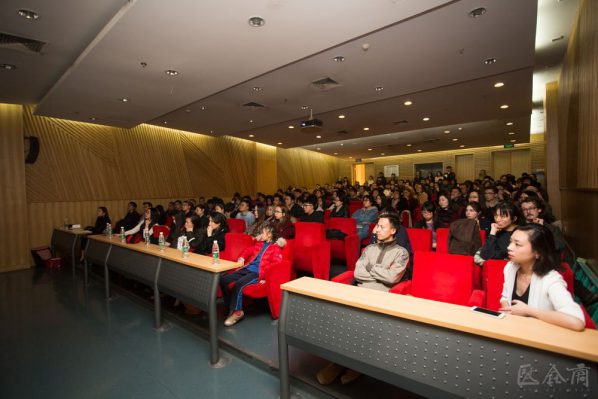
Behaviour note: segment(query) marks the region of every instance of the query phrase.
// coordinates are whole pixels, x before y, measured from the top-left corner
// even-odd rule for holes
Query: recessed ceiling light
[[[277,145],[282,145],[283,143],[282,142],[278,142]]]
[[[368,151],[372,151],[372,148],[368,148]]]
[[[376,91],[380,91],[384,90],[384,87],[382,86],[379,86],[375,87],[375,89]]]
[[[191,109],[187,109],[186,108],[185,113],[191,113]]]
[[[428,121],[431,119],[429,117],[425,117],[421,119],[424,121]]]
[[[305,110],[309,108],[308,105],[302,105],[301,108],[303,110]]]
[[[458,141],[458,138],[453,138],[452,141],[454,142]]]
[[[497,59],[493,57],[489,58],[488,58],[484,60],[484,64],[489,65],[491,65],[497,62]]]
[[[167,125],[168,123],[168,121],[163,121],[163,124]]]
[[[508,135],[515,135],[515,132],[509,132]]]
[[[201,106],[200,109],[202,110],[206,110],[207,108],[207,106]]]
[[[343,142],[342,144],[341,142],[340,146],[344,146]]]
[[[494,85],[495,88],[499,88],[504,86],[504,83],[502,82],[496,82]]]
[[[294,126],[293,125],[289,125],[288,128],[290,129],[294,129]]]
[[[252,89],[257,92],[262,91],[263,89],[262,87],[258,86],[254,86]]]
[[[461,148],[464,148],[466,146],[462,144],[463,145],[458,146]]]
[[[408,144],[405,146],[410,147],[412,146],[412,144]]]
[[[340,55],[333,58],[333,60],[334,62],[341,63],[345,61],[345,57]]]
[[[316,149],[319,151],[321,151],[321,148],[319,147]]]
[[[92,121],[96,121],[97,118],[95,117],[90,117],[89,119]]]
[[[265,21],[262,17],[256,16],[249,18],[248,23],[251,27],[261,27],[265,25]]]
[[[364,127],[363,129],[364,131],[368,131],[371,129],[368,127]]]
[[[386,154],[384,153],[380,153],[381,156],[384,156]]]
[[[214,130],[210,130],[210,133],[214,133]]]
[[[444,132],[445,134],[449,134],[450,132],[450,130],[445,130]]]
[[[249,134],[248,138],[249,137],[252,138],[256,136],[253,134]]]
[[[18,11],[18,15],[24,18],[31,20],[36,20],[40,17],[39,16],[35,11],[24,9],[19,9]]]
[[[487,10],[483,7],[479,7],[470,11],[468,15],[473,18],[476,18],[481,16],[485,14]]]
[[[461,127],[459,127],[458,130],[460,131],[464,128]]]
[[[338,155],[339,154],[335,152],[334,155]]]
[[[516,139],[513,139],[509,141],[512,143],[516,142]]]
[[[316,136],[317,139],[321,139],[321,136],[319,135]]]
[[[125,97],[121,98],[118,98],[118,101],[123,102],[125,103],[130,101],[130,99]]]
[[[413,104],[413,102],[409,100],[405,101],[404,104],[405,106],[409,106]]]
[[[354,157],[350,156],[349,155],[349,159],[352,159]]]
[[[509,107],[509,105],[505,104],[504,104],[499,107],[502,109],[508,109]]]
[[[506,124],[507,126],[511,126],[515,124],[512,122],[507,122]]]
[[[166,74],[170,76],[176,76],[180,73],[178,71],[171,69],[167,70],[166,69],[165,74]]]
[[[16,66],[12,64],[0,64],[0,69],[9,70],[15,70],[16,68]]]
[[[422,152],[422,150],[420,149],[418,149],[417,152]]]
[[[337,118],[341,119],[345,119],[346,116],[343,114],[337,116],[339,117]]]

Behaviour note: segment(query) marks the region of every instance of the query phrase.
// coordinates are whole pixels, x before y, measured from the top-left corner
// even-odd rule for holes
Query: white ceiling
[[[468,147],[503,144],[515,134],[517,142],[529,142],[533,70],[561,63],[578,0],[525,0],[443,0],[252,0],[130,0],[78,0],[31,1],[4,0],[0,6],[0,32],[47,42],[40,55],[0,44],[0,64],[15,64],[16,70],[0,70],[0,103],[37,104],[35,114],[122,127],[148,123],[205,134],[236,136],[286,148],[300,146],[342,157],[371,157],[377,151],[404,139],[422,143],[422,151],[446,150],[462,144]],[[308,105],[325,126],[320,133],[302,133],[297,125],[310,115],[301,105]],[[327,90],[315,88],[309,82],[326,77],[333,78],[340,86]],[[38,12],[39,20],[26,20],[17,14],[22,7]],[[536,25],[538,9],[550,28],[537,36]],[[260,16],[267,22],[260,28],[248,26],[249,17]],[[474,19],[467,14],[476,7],[486,7],[487,13]],[[241,106],[249,101],[265,105],[258,111]],[[562,32],[566,39],[550,43],[545,38]],[[494,65],[483,64],[489,56],[498,59]],[[507,130],[503,124],[510,119],[517,124]],[[180,72],[174,77],[165,74],[169,68]],[[501,89],[492,87],[497,80],[506,83]],[[343,63],[333,62],[335,56],[346,57]],[[408,99],[414,102],[409,108],[402,104]],[[340,141],[357,144],[340,146]],[[508,110],[498,108],[508,103]]]

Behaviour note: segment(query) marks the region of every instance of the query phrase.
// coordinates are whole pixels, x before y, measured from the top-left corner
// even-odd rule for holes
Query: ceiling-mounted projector
[[[310,110],[310,118],[309,120],[301,121],[300,125],[300,129],[303,131],[310,132],[315,131],[319,131],[322,129],[323,123],[320,119],[314,118],[313,117],[313,110]]]

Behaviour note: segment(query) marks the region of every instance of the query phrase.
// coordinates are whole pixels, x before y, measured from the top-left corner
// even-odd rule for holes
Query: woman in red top
[[[276,267],[282,260],[282,247],[286,242],[282,239],[280,244],[276,242],[276,234],[275,229],[271,226],[264,226],[254,246],[249,247],[244,250],[239,257],[238,262],[245,266],[233,273],[225,275],[221,278],[220,283],[221,288],[225,305],[229,306],[230,311],[229,315],[224,324],[228,327],[234,325],[244,317],[242,298],[244,287],[255,283],[264,284],[269,268]],[[232,282],[233,284],[232,288],[229,288]]]

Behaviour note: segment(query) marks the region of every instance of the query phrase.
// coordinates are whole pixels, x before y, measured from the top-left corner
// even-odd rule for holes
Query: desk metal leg
[[[210,367],[215,368],[221,368],[225,367],[230,363],[231,359],[224,356],[220,356],[218,345],[217,320],[216,306],[217,296],[217,292],[219,284],[220,274],[218,273],[214,273],[211,286],[208,307],[210,350]]]
[[[290,391],[289,372],[288,349],[288,344],[287,344],[285,327],[286,323],[287,312],[288,292],[284,290],[281,306],[281,310],[278,322],[278,340],[279,362],[280,384],[280,399],[291,399]]]
[[[158,286],[158,281],[160,270],[161,263],[161,259],[159,259],[158,263],[155,277],[154,282],[154,321],[156,330],[161,330],[162,324],[161,305],[161,301],[160,292]]]
[[[110,287],[109,270],[107,264],[105,264],[104,267],[105,287],[105,298],[106,300],[110,300]]]

